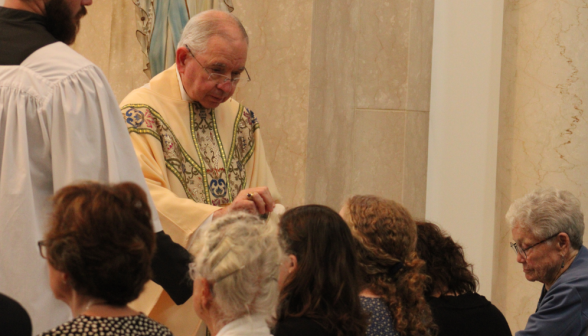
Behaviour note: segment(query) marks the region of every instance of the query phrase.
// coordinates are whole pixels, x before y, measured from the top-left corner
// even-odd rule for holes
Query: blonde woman
[[[191,266],[191,276],[194,281],[194,308],[197,314],[206,324],[212,336],[228,336],[232,335],[249,336],[271,336],[268,323],[275,309],[278,294],[277,275],[281,254],[275,226],[262,221],[256,216],[243,213],[236,213],[221,217],[197,232],[191,251],[194,255],[194,262]]]

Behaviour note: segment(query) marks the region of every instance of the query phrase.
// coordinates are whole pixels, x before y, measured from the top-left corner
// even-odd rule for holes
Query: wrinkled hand
[[[272,212],[275,206],[274,200],[268,188],[266,187],[257,187],[255,188],[250,188],[242,190],[233,201],[230,205],[225,208],[217,210],[213,215],[213,219],[215,219],[233,211],[242,211],[257,215],[261,215]],[[248,197],[248,193],[253,196]]]

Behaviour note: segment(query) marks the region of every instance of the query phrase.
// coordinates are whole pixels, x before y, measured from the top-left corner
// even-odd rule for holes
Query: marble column
[[[528,318],[535,310],[542,284],[526,282],[522,268],[515,260],[515,254],[509,249],[510,231],[503,218],[512,201],[537,188],[551,186],[571,191],[580,199],[584,212],[588,211],[588,124],[584,113],[588,99],[588,57],[586,39],[588,32],[588,2],[579,0],[505,0],[505,9],[498,154],[496,218],[500,231],[496,246],[498,267],[494,277],[493,300],[506,316],[513,332],[524,328]]]
[[[395,1],[359,0],[339,0],[335,1],[314,1],[310,85],[310,102],[308,122],[308,154],[306,170],[306,200],[339,208],[346,197],[355,194],[376,194],[401,202],[417,217],[424,217],[425,204],[432,37],[434,0]]]

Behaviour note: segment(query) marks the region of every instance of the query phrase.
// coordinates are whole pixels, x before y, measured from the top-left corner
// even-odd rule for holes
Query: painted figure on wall
[[[184,27],[190,18],[203,11],[214,8],[230,12],[234,10],[232,0],[132,0],[136,6],[136,16],[137,28],[136,35],[144,55],[143,71],[150,78],[154,76],[173,65],[175,61],[175,51],[182,32]]]

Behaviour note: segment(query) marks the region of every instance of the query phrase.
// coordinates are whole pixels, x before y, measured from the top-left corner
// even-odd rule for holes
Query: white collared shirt
[[[247,315],[231,322],[226,325],[218,332],[217,336],[271,336],[270,330],[267,324],[265,315],[258,314],[254,315]]]

